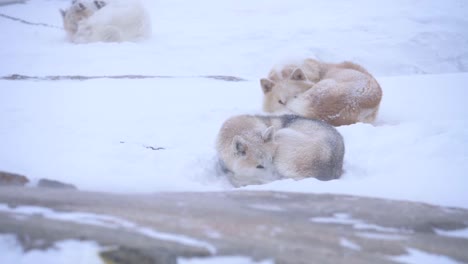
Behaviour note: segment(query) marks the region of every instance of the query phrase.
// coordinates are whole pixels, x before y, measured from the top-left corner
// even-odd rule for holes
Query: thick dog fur
[[[94,1],[77,0],[73,0],[70,7],[65,10],[60,10],[61,16],[62,14],[63,25],[69,39],[72,39],[75,34],[77,33],[80,22],[85,20],[95,13],[99,8],[100,5],[95,4]]]
[[[284,178],[301,179],[309,177],[314,177],[320,180],[329,180],[339,178],[342,173],[344,150],[343,138],[335,128],[324,122],[294,115],[274,116],[263,116],[239,115],[228,119],[223,125],[218,135],[216,147],[220,164],[234,186],[240,186],[265,183]]]
[[[76,43],[101,42],[111,42],[136,41],[148,38],[151,34],[151,24],[149,16],[142,5],[138,0],[108,0],[102,1],[80,0],[74,0],[71,5],[67,10],[61,10],[63,20],[64,28],[70,41]]]
[[[372,123],[376,118],[382,96],[382,91],[380,86],[373,76],[361,66],[351,62],[344,62],[337,64],[324,63],[313,59],[306,59],[299,65],[287,65],[280,69],[273,69],[269,74],[268,78],[261,79],[261,86],[264,94],[263,109],[267,112],[297,114],[305,117],[319,119],[335,126],[346,125],[359,122]]]

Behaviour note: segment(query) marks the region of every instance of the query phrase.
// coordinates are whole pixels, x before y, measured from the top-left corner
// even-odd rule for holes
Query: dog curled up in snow
[[[64,10],[60,9],[60,12],[62,16],[63,21],[63,25],[69,39],[71,39],[78,30],[78,23],[88,18],[105,5],[105,2],[101,1],[92,1],[94,2],[80,0],[82,1],[73,0],[71,5],[68,9]]]
[[[261,184],[284,178],[291,178],[297,180],[312,177],[322,180],[338,179],[341,175],[345,148],[343,138],[334,127],[322,121],[309,119],[295,115],[268,116],[241,115],[232,117],[225,121],[221,128],[217,138],[216,148],[221,168],[227,175],[232,184],[236,187],[253,184]]]
[[[60,10],[62,15],[64,28],[70,41],[76,43],[103,42],[112,42],[135,41],[141,40],[147,38],[151,35],[151,22],[149,16],[141,3],[137,0],[106,0],[102,1],[80,0],[73,0],[70,7],[65,10]]]
[[[372,123],[376,118],[382,96],[381,87],[372,75],[362,67],[352,62],[344,62],[336,64],[325,63],[312,59],[307,59],[298,65],[290,64],[278,69],[274,69],[269,73],[268,78],[262,78],[260,82],[264,94],[263,107],[264,111],[268,112],[296,114],[309,118],[319,119],[335,126],[346,125],[359,122]]]

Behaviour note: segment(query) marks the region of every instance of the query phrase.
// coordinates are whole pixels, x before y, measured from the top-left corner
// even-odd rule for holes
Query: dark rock
[[[246,81],[245,79],[238,77],[233,76],[215,75],[209,75],[207,76],[203,76],[203,77],[211,79],[226,81],[231,82],[237,82]]]
[[[41,188],[47,188],[66,189],[70,189],[77,190],[77,187],[71,184],[63,183],[59,181],[46,179],[40,179],[37,186]]]
[[[166,252],[160,252],[160,254],[157,254],[157,257],[153,256],[149,256],[136,249],[129,248],[123,247],[119,247],[119,248],[107,251],[100,252],[100,257],[108,264],[177,264],[177,257]]]
[[[29,182],[29,179],[26,177],[25,176],[13,173],[6,172],[0,171],[0,185],[20,186],[23,186]]]

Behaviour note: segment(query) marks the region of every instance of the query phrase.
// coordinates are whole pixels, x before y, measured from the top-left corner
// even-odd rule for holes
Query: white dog
[[[106,0],[102,1],[80,0],[74,0],[69,8],[61,11],[64,27],[69,40],[75,43],[102,42],[112,42],[135,41],[146,39],[151,36],[151,22],[148,14],[139,0]]]

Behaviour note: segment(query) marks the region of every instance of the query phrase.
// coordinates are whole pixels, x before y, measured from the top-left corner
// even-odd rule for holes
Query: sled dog
[[[216,146],[218,156],[221,167],[226,172],[231,183],[236,187],[253,184],[261,184],[284,178],[291,178],[297,180],[309,177],[313,177],[322,180],[330,180],[339,178],[342,173],[343,160],[345,148],[343,138],[334,127],[322,121],[309,119],[295,115],[271,116],[239,115],[230,118],[224,122],[218,135]]]
[[[265,112],[295,114],[309,118],[319,119],[335,126],[346,125],[359,122],[372,123],[376,118],[382,96],[382,91],[380,86],[373,76],[361,66],[351,62],[344,62],[336,64],[325,63],[312,59],[306,59],[300,65],[288,64],[279,69],[272,69],[267,78],[262,78],[260,82],[264,96],[263,103],[263,108]]]
[[[79,0],[74,0],[69,8],[60,11],[62,15],[63,23],[64,28],[70,41],[76,43],[103,42],[112,42],[135,41],[141,40],[147,38],[151,35],[151,22],[148,14],[142,4],[137,0],[109,0],[101,1]]]

